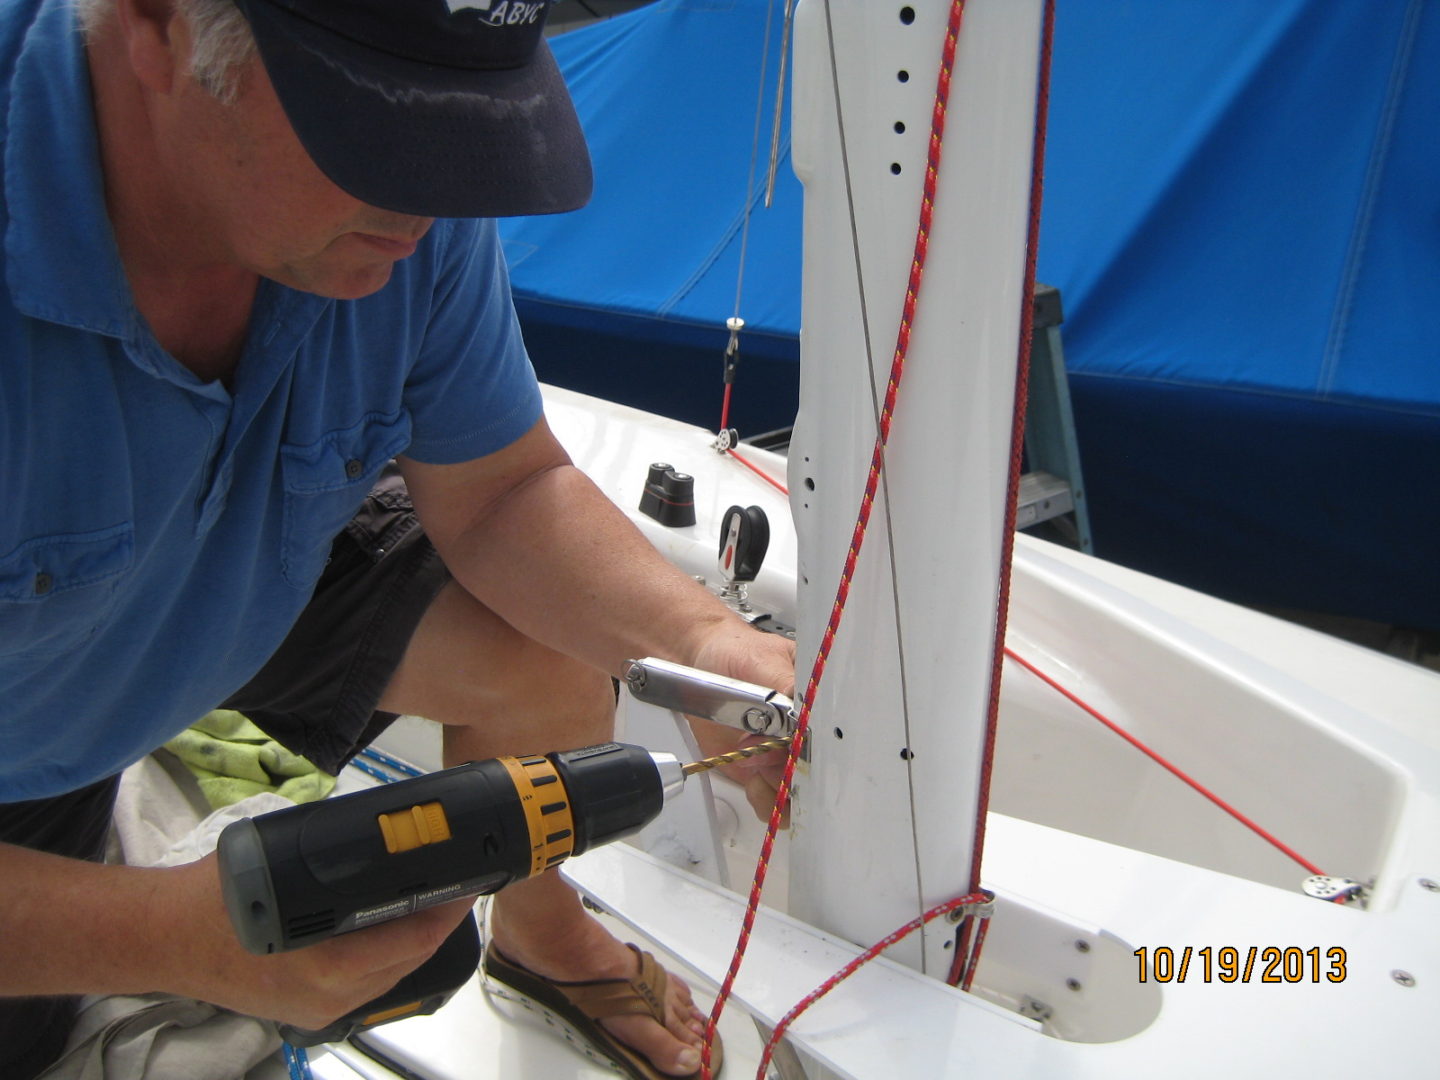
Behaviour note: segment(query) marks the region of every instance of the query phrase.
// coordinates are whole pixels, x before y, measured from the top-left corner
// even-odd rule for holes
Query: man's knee
[[[502,648],[489,668],[491,673],[485,686],[479,689],[480,693],[495,700],[521,706],[528,702],[549,702],[551,708],[569,702],[602,708],[606,713],[613,713],[615,698],[614,680],[601,670],[567,655],[555,651],[506,625]]]
[[[605,672],[551,649],[513,628],[453,581],[435,598],[412,638],[411,643],[382,700],[381,709],[424,716],[455,726],[506,724],[524,718],[543,727],[583,718],[593,721],[599,715],[613,722],[614,693],[612,680]]]

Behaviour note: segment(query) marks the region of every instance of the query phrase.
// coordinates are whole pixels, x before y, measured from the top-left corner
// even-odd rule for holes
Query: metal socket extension
[[[794,732],[793,701],[772,689],[654,658],[627,661],[625,676],[631,694],[636,700],[690,715],[703,717],[748,733],[770,737],[789,736]]]

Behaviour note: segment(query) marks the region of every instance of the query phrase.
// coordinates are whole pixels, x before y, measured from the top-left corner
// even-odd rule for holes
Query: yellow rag
[[[214,810],[263,791],[273,791],[297,803],[322,799],[333,789],[336,780],[305,759],[281,746],[239,712],[216,709],[164,746],[182,760],[197,778],[202,792]]]

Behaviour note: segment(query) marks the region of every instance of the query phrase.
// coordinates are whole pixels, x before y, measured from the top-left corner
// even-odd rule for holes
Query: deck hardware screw
[[[1089,953],[1091,946],[1086,940],[1076,940],[1074,944],[1077,951],[1084,953]]]
[[[954,908],[945,913],[945,917],[948,922],[952,924],[957,924],[963,919],[965,912],[964,905]]]
[[[1440,883],[1428,878],[1420,878],[1418,884],[1424,889],[1434,892],[1440,892]]]
[[[1066,980],[1066,984],[1069,990],[1077,992],[1082,989],[1082,985],[1078,980],[1071,978]]]
[[[1408,972],[1397,969],[1391,971],[1391,976],[1399,985],[1407,987],[1413,987],[1416,983],[1415,977]]]

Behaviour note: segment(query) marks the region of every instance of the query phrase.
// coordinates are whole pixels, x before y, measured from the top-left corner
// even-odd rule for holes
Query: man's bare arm
[[[319,1028],[378,996],[430,955],[470,908],[468,899],[289,953],[270,956],[252,956],[239,946],[221,901],[214,856],[176,868],[152,869],[98,865],[0,843],[0,996],[168,992],[200,999],[253,1015],[288,1021],[307,1028]]]
[[[786,640],[754,631],[700,584],[667,561],[571,461],[542,418],[524,437],[494,455],[458,465],[434,466],[405,459],[400,462],[422,523],[456,579],[481,601],[527,635],[618,675],[625,658],[654,655],[788,690],[793,684],[793,646]]]

